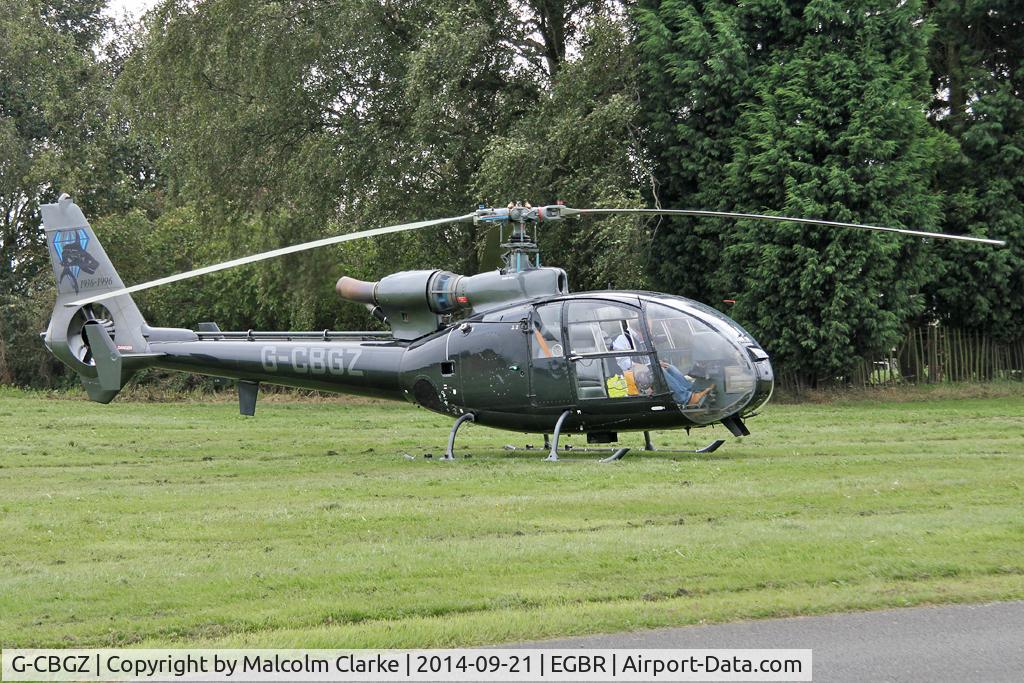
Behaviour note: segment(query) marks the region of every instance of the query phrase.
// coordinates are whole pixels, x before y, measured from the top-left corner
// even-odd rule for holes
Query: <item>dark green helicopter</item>
[[[57,282],[57,302],[44,339],[47,349],[79,375],[91,400],[108,404],[137,370],[152,367],[237,379],[241,413],[253,416],[260,382],[326,391],[405,400],[455,419],[444,458],[452,460],[456,432],[465,421],[507,430],[544,434],[550,460],[558,460],[559,435],[568,431],[586,433],[589,443],[615,443],[619,432],[644,431],[646,450],[653,450],[651,430],[703,427],[721,422],[735,437],[750,434],[744,422],[770,399],[774,384],[769,354],[739,325],[713,308],[683,297],[644,291],[570,292],[565,271],[542,266],[535,232],[545,222],[585,215],[648,214],[762,219],[1004,245],[999,240],[829,221],[713,211],[645,209],[574,209],[563,205],[484,207],[462,216],[415,222],[331,237],[245,257],[126,288],[78,206],[63,194],[57,203],[42,206],[42,219]],[[307,249],[390,233],[468,221],[500,224],[505,251],[503,268],[467,277],[441,270],[400,271],[372,284],[342,276],[336,289],[344,299],[366,305],[392,332],[221,331],[215,323],[200,323],[197,330],[149,327],[130,296],[134,292]],[[717,439],[697,452],[712,452],[724,442]],[[629,449],[619,447],[608,459],[620,459]]]

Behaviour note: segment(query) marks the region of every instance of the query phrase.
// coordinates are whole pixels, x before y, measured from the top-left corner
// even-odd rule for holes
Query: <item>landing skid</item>
[[[685,454],[704,454],[714,452],[726,442],[722,439],[714,440],[705,446],[696,450],[655,449],[651,439],[650,432],[644,431],[644,451],[648,453]],[[572,412],[567,410],[561,414],[556,424],[551,441],[545,433],[544,440],[545,448],[551,448],[545,460],[554,462],[559,460],[559,443],[562,427],[566,419]],[[465,413],[458,418],[451,429],[447,448],[441,460],[455,460],[454,447],[456,436],[459,429],[465,422],[473,422],[475,416],[471,413]],[[598,461],[603,463],[614,462],[622,459],[631,449],[630,447],[621,447],[612,451],[611,455]],[[576,452],[607,452],[607,449],[573,448],[569,444],[564,449]]]
[[[473,422],[475,419],[473,413],[465,413],[458,418],[451,429],[447,448],[444,455],[441,459],[447,461],[455,460],[454,447],[456,436],[460,426],[466,421]]]
[[[712,453],[725,443],[725,440],[718,439],[699,449],[693,450],[661,449],[645,449],[646,452],[655,453],[700,454]],[[616,449],[609,457],[599,460],[604,463],[614,462],[622,459],[631,449],[627,447]]]

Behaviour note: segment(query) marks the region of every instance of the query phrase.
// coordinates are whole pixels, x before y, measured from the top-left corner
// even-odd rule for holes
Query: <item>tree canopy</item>
[[[923,114],[930,100],[926,62],[927,35],[918,3],[867,2],[778,2],[735,5],[712,2],[668,2],[640,9],[642,50],[659,61],[649,60],[645,105],[664,190],[661,200],[673,204],[928,229],[939,227],[941,196],[935,185],[937,166],[953,147],[947,137],[929,125]],[[720,221],[695,229],[680,221],[658,234],[666,254],[656,270],[658,284],[714,300],[735,299],[733,314],[767,344],[782,366],[797,371],[808,384],[846,373],[853,364],[900,341],[906,323],[924,310],[919,292],[928,275],[920,243],[892,236],[803,226]]]
[[[890,349],[913,324],[939,322],[1012,340],[1024,336],[1024,92],[1024,10],[1009,0],[891,2],[880,0],[636,0],[413,0],[292,0],[164,0],[133,25],[106,18],[103,0],[24,1],[0,7],[0,382],[50,386],[63,380],[37,340],[52,304],[52,284],[38,225],[38,206],[67,191],[83,206],[126,282],[135,282],[298,241],[410,220],[463,214],[478,203],[565,201],[574,206],[652,206],[738,210],[1004,237],[1012,247],[999,250],[829,229],[703,219],[646,221],[623,217],[559,223],[540,234],[546,262],[567,268],[573,289],[655,288],[715,304],[752,330],[787,375],[803,383],[840,382],[860,360]],[[203,318],[244,328],[364,328],[376,324],[364,310],[336,300],[332,283],[341,273],[372,280],[401,269],[439,267],[471,274],[494,266],[497,235],[475,225],[459,225],[293,256],[140,294],[142,311],[157,324],[191,326]]]

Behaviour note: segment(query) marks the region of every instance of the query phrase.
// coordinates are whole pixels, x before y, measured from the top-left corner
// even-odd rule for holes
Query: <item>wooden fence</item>
[[[858,386],[903,383],[929,383],[985,381],[1015,379],[1024,379],[1024,340],[1008,343],[998,343],[986,334],[931,325],[911,330],[899,348],[888,356],[864,362],[853,374],[849,383]]]

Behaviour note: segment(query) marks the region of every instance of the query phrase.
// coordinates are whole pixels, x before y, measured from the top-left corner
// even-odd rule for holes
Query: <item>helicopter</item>
[[[680,296],[648,291],[599,291],[571,293],[564,269],[542,265],[536,233],[544,224],[577,216],[619,214],[719,217],[858,229],[1003,246],[1005,242],[988,238],[784,216],[686,209],[572,208],[562,203],[535,207],[525,202],[494,209],[483,204],[466,215],[400,224],[339,235],[276,249],[125,287],[80,208],[64,193],[56,203],[41,206],[43,226],[57,284],[56,304],[42,341],[53,355],[78,374],[91,401],[108,404],[139,369],[152,367],[237,380],[240,414],[254,416],[260,383],[405,401],[455,419],[442,459],[453,460],[457,431],[466,422],[524,433],[543,434],[548,460],[558,461],[560,436],[569,433],[585,433],[589,444],[615,444],[620,432],[644,431],[645,451],[655,451],[651,431],[702,428],[721,423],[736,438],[750,434],[746,424],[772,397],[775,379],[768,352],[740,325],[714,308]],[[402,271],[369,283],[343,275],[335,287],[342,299],[364,306],[391,331],[224,331],[214,322],[199,323],[196,329],[149,327],[130,295],[136,292],[288,254],[348,241],[460,222],[498,225],[504,256],[500,269],[466,276],[439,269]],[[725,442],[717,438],[699,450],[673,452],[710,453]],[[631,449],[614,447],[604,461],[619,460]]]

